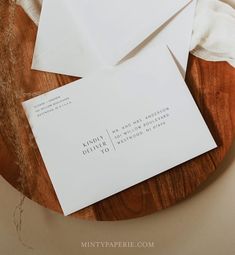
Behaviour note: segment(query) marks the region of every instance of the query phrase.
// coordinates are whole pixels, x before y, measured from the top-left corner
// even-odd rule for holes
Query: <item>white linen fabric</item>
[[[192,38],[191,45],[191,53],[203,59],[213,61],[226,61],[235,67],[235,0],[226,0],[222,1],[216,0],[198,0]]]
[[[16,0],[16,3],[21,6],[28,15],[33,21],[36,25],[38,25],[40,16],[41,8],[42,4],[42,0]]]
[[[192,54],[198,57],[206,60],[215,61],[226,61],[235,67],[235,0],[198,0],[196,11],[193,31],[190,50]],[[42,0],[17,0],[17,3],[22,6],[22,7],[32,20],[38,25],[40,14]]]

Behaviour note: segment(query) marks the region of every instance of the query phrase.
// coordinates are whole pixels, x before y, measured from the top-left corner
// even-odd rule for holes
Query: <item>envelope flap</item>
[[[131,51],[135,48],[149,36],[191,1],[189,0],[178,0],[173,2],[170,0],[148,0],[147,2],[142,0],[119,0],[119,1],[105,0],[94,1],[88,0],[72,0],[68,1],[62,0],[44,0],[40,20],[33,61],[32,68],[39,70],[66,74],[83,77],[106,66],[112,66],[116,64]]]
[[[97,51],[103,61],[109,65],[114,65],[127,54],[176,13],[182,9],[191,0],[178,0],[173,2],[172,0],[150,0],[146,1],[140,0],[121,0],[117,1],[103,0],[96,1],[90,0],[70,0],[70,4],[66,3],[71,12],[74,17],[74,20],[79,28],[78,31],[82,32],[87,39],[85,41],[91,49]],[[84,49],[87,45],[83,45]]]

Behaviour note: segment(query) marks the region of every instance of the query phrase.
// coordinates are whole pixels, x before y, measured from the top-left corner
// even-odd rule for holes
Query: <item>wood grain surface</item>
[[[17,189],[31,199],[46,207],[58,212],[62,212],[50,180],[29,126],[20,102],[76,80],[77,78],[35,71],[30,69],[37,28],[25,14],[20,7],[16,7],[6,1],[0,0],[0,7],[0,125],[0,174]],[[192,194],[216,169],[229,149],[234,138],[235,131],[235,69],[225,62],[215,63],[200,60],[190,55],[186,81],[219,147],[212,151],[137,185],[71,215],[82,219],[103,220],[117,220],[134,218],[150,214],[173,205]],[[193,136],[195,131],[191,130]],[[90,189],[96,188],[87,186]]]

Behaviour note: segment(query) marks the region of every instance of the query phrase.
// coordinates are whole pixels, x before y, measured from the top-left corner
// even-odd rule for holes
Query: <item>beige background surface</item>
[[[188,255],[209,254],[218,255],[235,255],[235,249],[235,143],[229,154],[215,175],[194,195],[190,198],[171,208],[147,217],[134,220],[117,222],[91,222],[70,218],[66,218],[42,207],[29,200],[25,201],[23,208],[21,236],[24,242],[28,245],[32,247],[32,249],[25,247],[19,240],[13,221],[13,212],[20,199],[20,194],[9,185],[5,180],[0,177],[0,255],[19,255],[23,254],[48,255],[62,255],[67,254],[71,255],[84,254],[130,254]],[[81,242],[88,242],[91,241],[143,241],[154,242],[154,248],[81,248]]]

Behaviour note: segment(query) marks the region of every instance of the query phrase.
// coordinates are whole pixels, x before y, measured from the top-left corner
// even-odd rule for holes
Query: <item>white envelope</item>
[[[121,0],[117,1],[105,0],[94,1],[88,0],[44,0],[39,26],[32,67],[33,69],[82,77],[106,67],[115,65],[129,54],[137,53],[140,48],[144,50],[149,44],[150,40],[152,44],[161,42],[168,45],[179,63],[184,73],[186,68],[195,6],[196,0],[179,0],[175,1],[167,0],[162,1],[156,0],[148,0],[147,2],[142,0]]]
[[[154,52],[150,49],[145,52],[139,53],[138,58],[134,57],[115,67],[108,68],[72,83],[27,101],[23,103],[24,108],[39,148],[65,215],[69,214],[85,207],[169,169],[210,150],[216,148],[216,144],[207,127],[192,97],[167,48],[156,46]],[[152,66],[145,65],[153,62]]]

